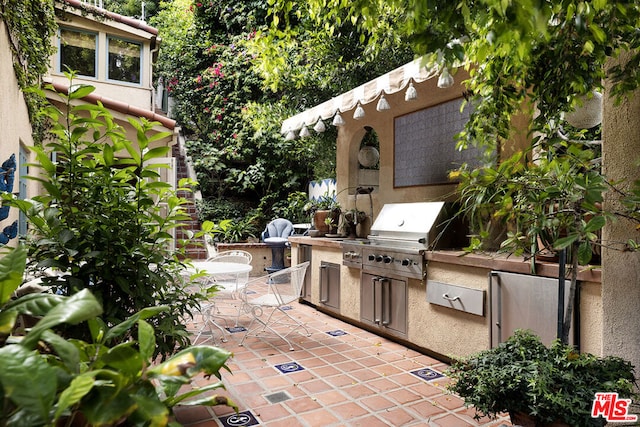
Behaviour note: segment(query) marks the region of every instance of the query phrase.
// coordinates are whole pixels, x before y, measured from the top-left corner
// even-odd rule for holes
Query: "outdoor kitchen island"
[[[451,357],[464,356],[491,347],[496,338],[495,324],[503,322],[504,327],[518,327],[520,322],[533,322],[532,327],[548,328],[538,322],[543,321],[555,323],[556,308],[539,290],[548,288],[554,294],[558,265],[553,263],[539,263],[536,276],[529,275],[530,263],[516,257],[467,254],[457,251],[423,251],[424,279],[406,276],[401,272],[383,270],[385,263],[384,255],[380,254],[381,266],[370,271],[366,266],[359,267],[358,258],[377,258],[375,245],[364,239],[313,238],[305,236],[290,236],[292,264],[311,260],[307,283],[302,299],[320,310],[389,338],[395,339],[447,362]],[[599,352],[601,348],[602,325],[595,320],[601,311],[600,272],[592,269],[580,272],[579,314],[576,323],[579,333],[576,339],[582,351]],[[497,271],[516,275],[518,285],[533,277],[549,281],[532,283],[533,296],[519,292],[516,301],[510,301],[506,292],[500,305],[490,300],[490,289],[496,282],[491,273]],[[385,264],[402,264],[405,259],[401,257]],[[513,293],[505,278],[505,289]],[[505,313],[505,318],[500,318],[499,310]],[[494,299],[499,292],[493,291]]]

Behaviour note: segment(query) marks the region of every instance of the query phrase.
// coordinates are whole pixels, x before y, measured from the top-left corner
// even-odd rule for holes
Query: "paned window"
[[[132,83],[140,83],[141,67],[141,44],[111,37],[108,40],[108,79]]]
[[[92,77],[96,77],[96,49],[97,35],[93,33],[83,32],[66,29],[60,29],[60,71],[62,72],[68,69],[74,71],[79,75]]]

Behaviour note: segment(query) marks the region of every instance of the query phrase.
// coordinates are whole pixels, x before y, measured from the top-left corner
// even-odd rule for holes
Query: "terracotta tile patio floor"
[[[247,338],[243,346],[239,345],[244,332],[230,333],[227,342],[221,342],[219,330],[214,334],[215,344],[234,353],[228,364],[233,374],[224,371],[222,376],[226,389],[217,392],[231,398],[239,407],[239,415],[227,406],[210,407],[176,408],[176,420],[189,427],[240,426],[258,425],[274,427],[393,426],[428,426],[453,427],[510,425],[506,419],[474,421],[474,410],[465,408],[461,399],[447,392],[445,387],[449,380],[443,373],[448,366],[440,361],[325,314],[308,305],[295,303],[288,313],[306,324],[312,334],[308,336],[295,332],[290,335],[294,351],[280,338]],[[216,379],[198,378],[195,383],[201,386]],[[240,317],[240,325],[247,325],[250,320],[246,317]],[[199,340],[207,339],[211,341],[212,336],[202,335]]]

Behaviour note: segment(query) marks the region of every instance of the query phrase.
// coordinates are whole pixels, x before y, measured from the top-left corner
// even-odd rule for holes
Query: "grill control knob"
[[[383,260],[383,256],[381,255],[377,255],[375,259],[377,263],[378,262],[382,262]]]
[[[376,258],[377,257],[373,254],[369,254],[368,256],[368,260],[370,261],[374,261]]]
[[[388,264],[392,262],[393,260],[393,258],[389,256],[384,256],[383,258],[383,262],[386,264]]]
[[[401,265],[404,266],[410,266],[412,263],[411,259],[404,259],[401,261]]]

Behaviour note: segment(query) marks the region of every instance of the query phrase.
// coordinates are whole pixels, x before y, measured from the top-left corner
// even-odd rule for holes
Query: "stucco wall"
[[[9,48],[10,44],[6,25],[0,20],[0,73],[3,77],[0,81],[0,134],[2,138],[0,145],[0,164],[8,159],[13,153],[16,157],[16,161],[19,162],[19,153],[21,144],[25,147],[33,145],[32,131],[27,108],[23,95],[19,88],[13,67],[13,57]],[[9,217],[0,223],[0,230],[9,225],[18,218],[18,212],[12,208]],[[15,171],[15,175],[13,191],[18,192],[19,171]],[[29,183],[28,195],[32,195],[33,184]],[[10,242],[15,243],[16,239]]]
[[[635,367],[640,367],[640,306],[640,252],[626,252],[605,247],[602,253],[603,274],[602,279],[603,327],[602,343],[603,353],[616,355],[628,359]],[[636,165],[640,158],[640,90],[619,106],[614,106],[614,100],[605,94],[603,110],[603,169],[608,178],[614,181],[620,180],[623,186],[628,187],[635,180],[640,179],[640,168]],[[634,224],[621,218],[614,222],[608,223],[603,231],[604,242],[619,248],[629,239],[640,240],[640,234]],[[604,208],[608,210],[620,206],[619,195],[610,191],[606,196]],[[606,82],[606,89],[610,88],[610,82]]]
[[[420,346],[447,357],[467,355],[488,348],[489,338],[488,309],[485,304],[485,317],[428,303],[426,296],[426,289],[428,285],[411,279],[409,289],[409,340]],[[487,290],[488,284],[488,271],[478,268],[431,262],[427,268],[428,279],[474,289]]]
[[[603,327],[603,308],[601,290],[601,283],[589,282],[582,282],[580,286],[580,350],[598,355],[603,355],[602,339]]]
[[[336,167],[338,197],[343,207],[352,208],[356,197],[358,197],[358,209],[368,211],[368,196],[355,196],[353,191],[358,184],[358,161],[357,157],[361,141],[366,132],[365,126],[372,127],[378,135],[380,146],[379,186],[373,194],[374,216],[381,208],[383,203],[440,200],[455,189],[455,184],[440,186],[393,188],[393,159],[394,119],[398,116],[460,97],[463,89],[457,85],[450,89],[437,89],[434,78],[415,85],[418,95],[417,101],[405,101],[403,91],[385,96],[392,109],[380,112],[377,111],[375,102],[363,106],[366,116],[358,121],[352,118],[353,112],[346,112],[342,114],[346,124],[339,128],[337,143],[337,162]]]

